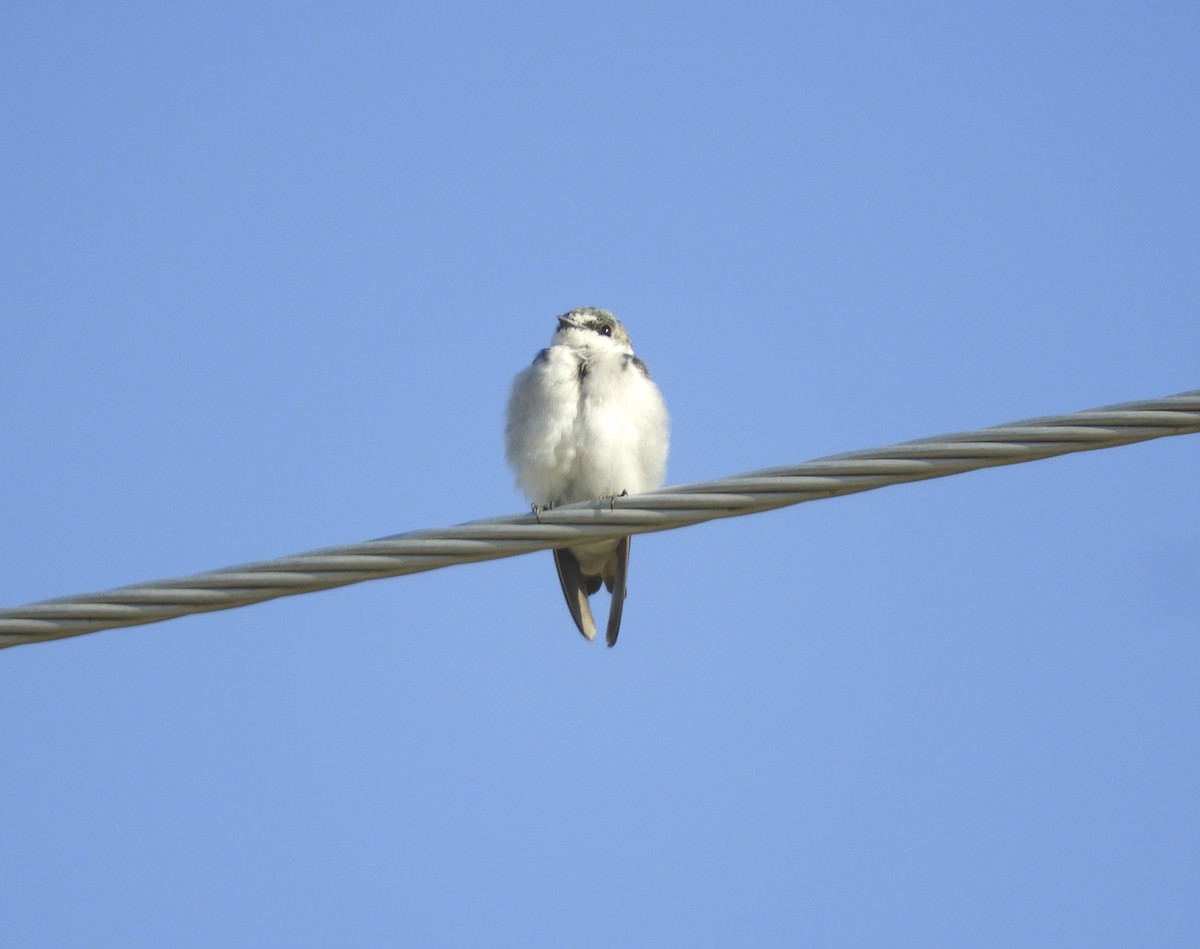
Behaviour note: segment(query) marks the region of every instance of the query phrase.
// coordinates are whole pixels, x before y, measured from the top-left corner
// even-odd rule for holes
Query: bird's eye
[[[603,336],[607,337],[611,337],[613,331],[610,325],[605,324],[601,326],[599,331]]]

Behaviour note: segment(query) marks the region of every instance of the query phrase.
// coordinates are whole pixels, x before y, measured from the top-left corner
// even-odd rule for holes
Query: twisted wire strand
[[[671,486],[636,496],[569,504],[540,513],[540,522],[531,514],[490,518],[443,529],[424,530],[211,571],[180,578],[142,583],[95,594],[76,595],[0,610],[0,648],[161,621],[188,614],[232,608],[276,598],[362,582],[634,534],[666,530],[715,519],[770,510],[789,505],[974,470],[1200,431],[1200,389],[1163,398],[1129,403],[900,443],[892,446],[835,455],[795,465],[762,470],[711,481]]]

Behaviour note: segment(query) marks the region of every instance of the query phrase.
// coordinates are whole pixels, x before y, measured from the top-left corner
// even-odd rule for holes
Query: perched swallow
[[[559,316],[552,340],[514,380],[508,405],[506,431],[506,459],[515,472],[517,483],[537,510],[577,501],[615,497],[646,491],[663,484],[669,440],[669,418],[663,397],[634,351],[627,331],[611,312],[587,306]],[[591,641],[597,630],[588,599],[603,583],[612,595],[606,633],[609,647],[617,641],[626,590],[630,536],[617,539],[553,550],[560,581],[569,610],[580,632]]]

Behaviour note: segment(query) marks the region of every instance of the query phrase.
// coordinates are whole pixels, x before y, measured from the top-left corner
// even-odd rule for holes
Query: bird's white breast
[[[510,399],[506,435],[508,460],[516,472],[518,484],[533,503],[545,505],[641,492],[663,484],[669,436],[668,415],[661,394],[640,363],[625,353],[556,345],[542,351],[534,363],[517,376]]]

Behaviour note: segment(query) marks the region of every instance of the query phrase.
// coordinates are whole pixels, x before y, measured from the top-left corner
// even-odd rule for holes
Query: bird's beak
[[[571,319],[567,316],[561,316],[557,318],[559,323],[559,329],[564,330],[570,328],[580,328],[580,324]]]

